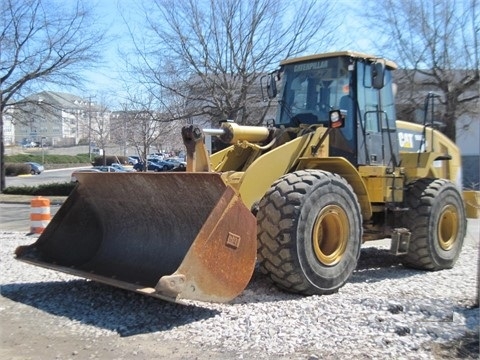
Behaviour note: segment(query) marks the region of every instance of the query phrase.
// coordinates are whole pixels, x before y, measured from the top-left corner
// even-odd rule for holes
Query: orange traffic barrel
[[[51,220],[50,207],[50,199],[39,196],[31,200],[31,204],[30,221],[31,225],[30,229],[30,233],[35,234],[41,234]]]

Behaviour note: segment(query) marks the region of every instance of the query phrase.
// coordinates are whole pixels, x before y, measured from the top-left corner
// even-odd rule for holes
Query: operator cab
[[[397,67],[393,62],[356,52],[336,52],[291,59],[283,61],[279,70],[271,74],[268,92],[271,98],[278,95],[279,107],[275,124],[279,127],[298,127],[302,125],[319,125],[331,127],[330,113],[338,109],[344,117],[342,127],[331,132],[329,155],[346,157],[353,165],[395,165],[398,157],[398,143],[395,126],[396,116],[391,71]],[[280,79],[278,92],[275,78]]]

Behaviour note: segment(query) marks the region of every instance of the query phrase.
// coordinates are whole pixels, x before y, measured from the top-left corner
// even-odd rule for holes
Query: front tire
[[[280,288],[290,292],[308,295],[333,293],[345,284],[355,269],[360,252],[362,233],[362,224],[361,211],[356,195],[345,179],[335,174],[318,170],[302,170],[283,176],[273,184],[260,202],[257,215],[258,231],[258,256],[260,270],[265,274]]]
[[[466,216],[462,198],[456,187],[450,182],[443,179],[420,179],[410,184],[407,189],[406,198],[407,205],[410,209],[402,218],[403,225],[411,230],[411,238],[408,253],[402,257],[402,263],[409,267],[425,270],[439,270],[452,268],[460,254],[466,232]]]

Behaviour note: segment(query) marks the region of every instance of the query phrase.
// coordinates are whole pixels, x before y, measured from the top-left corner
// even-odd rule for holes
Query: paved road
[[[29,196],[19,197],[19,201],[15,200],[17,197],[5,195],[10,198],[15,198],[12,202],[0,203],[0,231],[17,231],[29,233],[30,229],[30,200],[34,198]],[[48,170],[39,175],[31,175],[12,177],[6,177],[6,186],[22,187],[25,186],[37,186],[41,184],[54,183],[62,183],[70,181],[71,173],[75,168]],[[53,216],[60,206],[57,202],[51,204],[50,211]],[[3,200],[0,197],[0,202]]]
[[[57,169],[47,170],[42,173],[43,174],[37,175],[11,176],[6,177],[6,187],[15,186],[13,187],[33,186],[37,186],[42,184],[53,183],[60,183],[69,182],[71,179],[71,174],[74,170],[80,168],[65,168],[63,169]],[[80,167],[83,168],[89,168],[87,167]]]
[[[30,216],[31,208],[29,204],[7,203],[0,203],[0,231],[15,231],[29,233],[30,231]],[[57,203],[50,206],[50,212],[52,216],[57,212],[60,207]]]

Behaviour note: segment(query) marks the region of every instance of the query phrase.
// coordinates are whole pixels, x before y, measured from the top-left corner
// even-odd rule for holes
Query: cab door
[[[358,165],[396,165],[398,155],[398,140],[396,134],[395,123],[396,117],[390,70],[386,69],[382,69],[382,86],[374,84],[372,80],[372,72],[373,64],[362,61],[357,63],[357,99],[358,103],[357,124]]]

